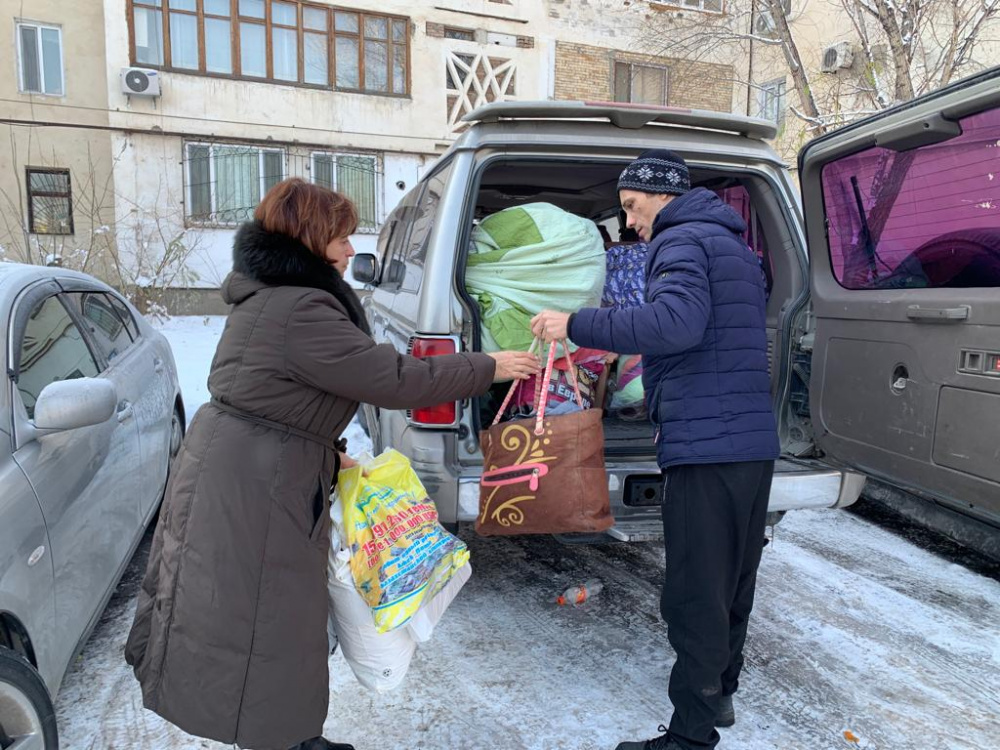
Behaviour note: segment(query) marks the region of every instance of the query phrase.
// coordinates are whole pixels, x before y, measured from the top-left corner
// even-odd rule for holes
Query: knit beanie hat
[[[645,151],[621,173],[617,187],[619,191],[626,189],[655,194],[682,195],[690,190],[690,179],[688,167],[679,155],[669,150],[656,149]]]

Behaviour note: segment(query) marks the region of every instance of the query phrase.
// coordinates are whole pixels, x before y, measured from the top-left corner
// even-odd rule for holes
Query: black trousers
[[[754,599],[757,571],[762,553],[767,508],[774,467],[774,461],[720,464],[686,465],[667,468],[662,508],[666,554],[666,572],[661,601],[661,614],[668,627],[668,639],[677,656],[669,679],[669,695],[674,710],[669,729],[672,738],[684,748],[714,748],[720,739],[713,723],[719,696],[735,693],[743,663],[743,649]]]

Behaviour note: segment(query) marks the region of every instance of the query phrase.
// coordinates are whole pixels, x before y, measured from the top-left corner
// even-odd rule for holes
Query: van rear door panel
[[[810,262],[816,333],[810,389],[811,408],[818,445],[828,456],[872,475],[1000,523],[1000,82],[1000,69],[912,103],[907,107],[809,143],[799,158]]]

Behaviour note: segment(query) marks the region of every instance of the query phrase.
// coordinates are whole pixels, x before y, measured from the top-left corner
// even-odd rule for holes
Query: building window
[[[27,168],[26,174],[29,232],[33,234],[70,235],[74,234],[70,171],[65,169],[45,169]]]
[[[757,116],[762,119],[766,119],[779,124],[783,121],[786,108],[786,79],[780,79],[760,85],[757,94]]]
[[[216,0],[129,0],[133,64],[200,73],[326,87],[342,90],[393,95],[409,94],[409,19],[309,4],[300,0]]]
[[[286,176],[285,150],[243,145],[187,143],[185,147],[185,175],[187,182],[187,202],[185,214],[189,221],[203,225],[230,226],[249,220],[263,195]]]
[[[163,15],[160,9],[161,0],[132,0],[132,11],[130,19],[133,45],[133,50],[131,57],[134,63],[151,66],[160,66],[164,65],[163,40]]]
[[[35,93],[62,96],[64,91],[61,30],[57,27],[45,26],[27,23],[17,23],[17,43],[20,81],[20,91],[27,93]]]
[[[614,101],[662,106],[668,103],[669,74],[666,67],[616,62],[614,66]]]
[[[713,13],[722,13],[724,6],[723,0],[657,0],[658,3],[669,6],[684,9],[693,9]]]
[[[452,27],[444,27],[444,38],[453,39],[464,41],[475,41],[475,32],[471,29]]]
[[[310,167],[313,182],[341,193],[350,198],[355,205],[359,216],[358,233],[374,233],[378,231],[379,222],[378,217],[378,165],[376,156],[313,152]]]
[[[406,94],[408,90],[408,22],[402,19],[363,13],[334,10],[335,67],[336,71],[335,87],[344,90],[359,90],[376,93]]]

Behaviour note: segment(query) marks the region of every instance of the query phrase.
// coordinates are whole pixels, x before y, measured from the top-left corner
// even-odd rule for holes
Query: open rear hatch
[[[777,464],[771,510],[778,511],[801,507],[828,507],[844,503],[844,476],[814,460],[808,397],[808,352],[795,359],[791,338],[790,313],[803,309],[808,299],[807,271],[795,216],[790,213],[787,198],[775,183],[773,173],[747,166],[705,168],[692,165],[692,185],[710,188],[745,218],[749,227],[744,240],[759,254],[768,288],[767,329],[776,413],[781,415],[781,438],[786,457]],[[480,310],[465,286],[465,270],[473,219],[477,221],[504,209],[535,202],[547,202],[604,226],[612,240],[618,240],[621,229],[616,180],[629,159],[605,156],[583,157],[499,153],[483,156],[476,183],[476,200],[457,265],[456,288],[466,307],[465,337],[477,351],[481,348]],[[648,419],[628,420],[606,411],[604,426],[609,487],[616,524],[609,535],[624,540],[640,541],[661,536],[660,499],[662,480],[656,461],[653,426]],[[472,410],[476,431],[491,422],[505,389],[501,386],[488,398],[480,399]]]

